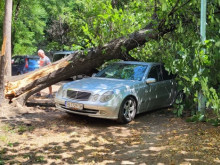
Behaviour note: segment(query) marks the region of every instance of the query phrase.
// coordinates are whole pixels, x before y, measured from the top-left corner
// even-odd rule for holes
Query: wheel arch
[[[126,98],[130,97],[134,98],[134,99],[136,103],[136,107],[137,109],[136,114],[138,111],[138,101],[136,97],[137,96],[135,96],[131,94],[130,94],[125,97],[124,98],[121,103],[122,105],[122,103]]]
[[[120,110],[119,110],[117,122],[124,124],[126,124],[130,122],[134,119],[136,114],[137,114],[138,103],[137,98],[133,95],[127,95],[122,101],[120,106]],[[124,116],[124,111],[123,107],[126,102],[126,100],[127,100],[130,99],[134,100],[135,104],[136,102],[136,106],[135,110],[136,109],[134,114],[131,114],[133,115],[129,117],[129,119]]]

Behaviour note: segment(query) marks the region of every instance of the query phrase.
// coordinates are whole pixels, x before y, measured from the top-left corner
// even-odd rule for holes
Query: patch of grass
[[[3,161],[1,153],[0,154],[0,165],[4,165],[4,161]]]
[[[7,132],[14,133],[14,127],[7,124],[5,125],[4,125],[0,128],[4,131]]]
[[[8,142],[8,146],[11,147],[15,147],[19,145],[19,143],[17,142],[11,143],[13,142]]]
[[[9,142],[8,145],[9,147],[13,147],[13,143]]]
[[[29,159],[33,156],[30,154],[26,154],[22,156],[24,157],[22,158]]]
[[[25,132],[30,132],[34,130],[34,126],[21,125],[11,126],[7,124],[5,126],[4,124],[1,128],[4,132],[13,133],[20,133],[21,134]]]
[[[4,162],[1,158],[1,154],[0,156],[0,165],[4,165]]]
[[[45,157],[41,155],[38,155],[38,156],[33,153],[31,154],[25,154],[22,156],[24,159],[28,159],[34,162],[35,163],[39,164],[40,163],[41,164],[46,162]]]
[[[0,149],[0,165],[4,165],[5,164],[3,159],[2,156],[4,154],[7,152],[6,149],[2,149],[1,151]]]
[[[19,127],[18,125],[17,132],[21,134],[25,132],[30,132],[34,130],[34,127],[32,126],[28,126],[20,125]]]
[[[220,119],[216,118],[218,119],[207,119],[207,122],[211,123],[212,125],[218,127],[216,126],[220,126]]]
[[[62,159],[62,156],[60,155],[52,155],[47,157],[50,157],[48,158],[55,159]]]
[[[3,143],[7,143],[8,139],[7,136],[3,135],[1,136],[0,137],[0,141],[5,142]]]
[[[45,158],[42,156],[37,156],[36,155],[35,160],[37,163],[41,163],[45,162]]]

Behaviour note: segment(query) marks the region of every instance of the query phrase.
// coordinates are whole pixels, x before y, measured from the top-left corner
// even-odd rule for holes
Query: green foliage
[[[211,123],[213,126],[220,126],[220,119],[207,119],[207,122]]]
[[[40,2],[36,0],[30,1],[25,0],[23,1],[19,1],[14,3],[13,14],[13,25],[12,30],[13,30],[12,34],[13,42],[13,54],[21,54],[19,55],[30,54],[35,53],[37,49],[36,44],[41,41],[44,40],[43,36],[43,32],[46,24],[42,20],[46,18],[47,17],[47,13],[46,12],[41,6]],[[18,5],[18,8],[16,8],[16,5]]]
[[[0,25],[0,31],[2,32],[1,35],[3,35],[3,28],[4,16],[4,12],[0,12],[0,22],[2,22]],[[4,11],[4,1],[0,1],[0,11]],[[3,37],[0,37],[0,43],[4,42],[3,41]]]
[[[100,0],[95,3],[91,0],[87,0],[83,1],[76,1],[70,3],[74,3],[73,6],[77,6],[78,8],[74,7],[74,13],[69,13],[69,17],[75,23],[70,25],[74,29],[76,28],[77,30],[70,34],[75,36],[77,34],[84,37],[78,37],[78,44],[85,47],[92,47],[102,45],[118,37],[125,36],[130,33],[140,28],[147,23],[145,19],[149,13],[143,12],[146,8],[146,4],[139,0],[134,2],[127,2],[130,6],[126,5],[122,8],[113,8],[110,0]],[[75,26],[79,27],[79,24],[82,28],[78,30]]]
[[[5,149],[0,149],[0,165],[4,165],[5,164],[3,159],[2,156],[2,155],[6,153],[6,149],[4,148]]]
[[[179,117],[183,115],[184,105],[185,104],[180,104],[176,103],[174,106],[174,111],[173,109],[174,114],[175,114]],[[178,102],[178,101],[177,100],[177,102]]]
[[[4,165],[4,162],[2,158],[1,157],[1,153],[0,156],[0,165]]]
[[[19,125],[17,129],[17,132],[21,134],[23,134],[25,132],[30,132],[34,130],[34,127],[33,126],[29,126]]]
[[[205,120],[205,115],[201,113],[196,113],[198,114],[194,115],[186,120],[188,122],[199,122],[197,121],[204,122]]]
[[[176,28],[175,33],[166,34],[165,36],[158,41],[151,41],[146,43],[144,47],[137,48],[130,52],[134,58],[136,58],[142,61],[154,61],[163,62],[167,70],[177,75],[177,78],[180,90],[183,90],[187,97],[186,102],[176,105],[174,112],[179,116],[181,116],[185,110],[190,110],[192,114],[196,111],[198,102],[198,93],[201,89],[206,98],[206,107],[212,109],[215,114],[217,119],[219,119],[220,111],[220,74],[219,70],[220,66],[220,37],[219,25],[216,26],[216,22],[220,20],[219,16],[214,14],[217,9],[217,5],[210,2],[207,11],[208,16],[207,37],[212,39],[207,40],[202,45],[199,34],[200,32],[198,27],[200,23],[199,21],[200,15],[192,14],[189,14],[197,11],[199,13],[200,6],[195,1],[191,1],[188,6],[178,12],[171,18],[166,18],[166,22],[168,26],[175,26]],[[160,16],[166,16],[171,10],[169,3],[168,3],[161,6],[161,11],[165,11]],[[165,3],[166,0],[161,0],[161,3]],[[198,117],[194,117],[195,120],[200,119]],[[184,23],[189,21],[192,23]]]
[[[216,42],[213,40],[207,40],[204,45],[199,41],[195,42],[185,46],[183,42],[181,44],[177,39],[176,43],[170,43],[169,40],[163,40],[161,39],[159,43],[151,42],[146,44],[146,46],[142,49],[139,48],[133,51],[132,53],[135,58],[139,58],[145,61],[157,61],[165,63],[165,66],[168,71],[177,74],[177,78],[179,86],[189,98],[195,98],[193,99],[187,99],[191,102],[190,105],[197,105],[198,99],[198,93],[201,89],[206,98],[206,108],[212,108],[218,119],[220,116],[220,97],[219,99],[220,88],[219,83],[220,85],[220,73],[218,69],[220,67],[219,48],[216,52]],[[182,115],[183,111],[183,107],[188,108],[186,105],[182,104],[175,108],[175,112],[178,116]],[[189,106],[193,111],[196,107]],[[139,56],[143,54],[146,56]],[[169,49],[166,48],[169,47]]]
[[[207,107],[211,106],[211,107],[214,111],[218,118],[219,120],[220,118],[220,99],[217,93],[216,89],[212,88],[214,87],[209,88],[208,81],[208,77],[204,78],[201,81],[202,90],[206,98],[206,105]]]

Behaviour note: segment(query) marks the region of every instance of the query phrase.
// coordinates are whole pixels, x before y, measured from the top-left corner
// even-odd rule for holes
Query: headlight
[[[63,87],[64,86],[61,86],[58,91],[57,94],[58,95],[62,95]]]
[[[57,93],[57,97],[58,96],[64,97],[66,92],[67,91],[63,89],[63,86],[61,86],[58,91]]]
[[[66,91],[68,90],[62,90],[62,97],[66,97]]]
[[[92,95],[91,100],[92,101],[94,102],[97,101],[97,100],[99,96],[99,94],[94,94],[96,95]]]
[[[114,95],[114,92],[112,91],[107,91],[109,92],[105,92],[102,96],[101,94],[100,102],[106,102],[112,99]]]

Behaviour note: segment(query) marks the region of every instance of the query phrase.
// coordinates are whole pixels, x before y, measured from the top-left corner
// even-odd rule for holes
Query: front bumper
[[[55,104],[57,109],[63,111],[70,113],[71,113],[88,116],[91,117],[101,118],[110,119],[114,119],[112,120],[118,119],[118,115],[120,107],[120,104],[118,104],[118,99],[116,103],[115,99],[105,103],[100,103],[89,101],[84,101],[72,100],[67,98],[63,98],[55,97]],[[83,110],[73,110],[65,107],[65,102],[67,101],[75,103],[79,103],[83,104]]]

